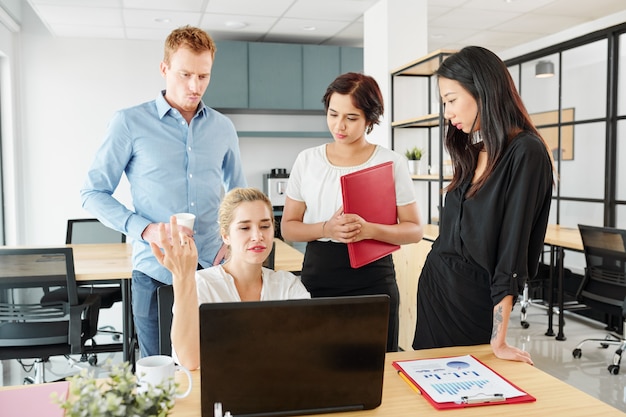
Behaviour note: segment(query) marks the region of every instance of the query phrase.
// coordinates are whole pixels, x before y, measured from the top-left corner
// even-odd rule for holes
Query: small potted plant
[[[420,175],[420,161],[423,155],[423,150],[415,146],[414,147],[405,151],[405,155],[408,160],[409,171],[411,175]]]
[[[111,370],[107,378],[97,379],[87,369],[83,369],[80,373],[69,378],[70,382],[69,396],[64,400],[53,394],[53,399],[65,412],[65,417],[128,417],[133,416],[166,417],[174,406],[176,389],[178,384],[167,384],[155,387],[149,386],[146,392],[137,393],[137,379],[128,362],[113,365],[109,362],[106,366]]]

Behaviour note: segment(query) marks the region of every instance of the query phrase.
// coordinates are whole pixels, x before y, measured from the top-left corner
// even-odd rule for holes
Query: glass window
[[[617,157],[616,180],[616,198],[619,200],[626,200],[626,164],[622,161],[626,161],[626,120],[619,120],[617,124]]]
[[[607,65],[607,56],[608,40],[602,40],[564,51],[562,55],[562,109],[574,109],[575,120],[586,120],[606,117]]]
[[[619,64],[620,68],[617,72],[617,114],[621,116],[626,116],[626,70],[623,69],[626,68],[626,33],[619,36]]]
[[[577,228],[579,224],[602,226],[604,215],[603,203],[571,201],[561,201],[560,205],[561,209],[560,214],[561,226],[566,227]]]
[[[616,210],[616,226],[617,228],[626,229],[626,206],[624,205],[617,205]]]
[[[509,66],[508,69],[509,71],[516,87],[519,93],[519,70],[520,66],[519,65]]]
[[[560,180],[561,192],[561,197],[572,197],[596,199],[604,199],[605,171],[605,148],[606,124],[602,122],[576,125],[573,130],[573,136],[567,136],[564,132],[567,127],[561,127],[562,140]],[[573,150],[570,154],[568,147],[573,146]]]
[[[558,54],[554,54],[539,59],[523,63],[521,67],[521,93],[522,99],[527,109],[531,116],[535,113],[539,113],[558,110],[559,98]],[[546,78],[536,78],[536,67],[539,62],[552,62],[554,69],[554,75]]]

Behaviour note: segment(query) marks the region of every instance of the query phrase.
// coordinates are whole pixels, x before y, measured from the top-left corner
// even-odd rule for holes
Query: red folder
[[[472,355],[470,355],[475,360],[494,374],[503,381],[518,390],[524,393],[522,396],[512,397],[497,401],[479,401],[470,403],[458,402],[437,402],[412,378],[404,371],[400,365],[403,362],[409,362],[412,360],[398,361],[391,362],[392,364],[399,374],[412,388],[418,392],[432,404],[437,409],[446,409],[461,408],[479,406],[503,404],[516,403],[533,402],[537,399],[500,375],[481,361],[476,358]]]
[[[393,163],[390,161],[342,176],[341,181],[344,212],[357,214],[369,222],[381,224],[397,224],[397,212]],[[370,239],[348,244],[348,249],[351,267],[358,268],[381,258],[400,248],[401,246]]]

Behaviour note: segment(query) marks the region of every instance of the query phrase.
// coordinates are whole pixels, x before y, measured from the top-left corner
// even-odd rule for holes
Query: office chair
[[[588,307],[622,318],[622,337],[609,332],[604,339],[589,338],[582,341],[575,347],[572,353],[575,358],[581,358],[583,344],[593,341],[599,343],[601,347],[606,348],[610,345],[620,346],[613,355],[613,361],[608,367],[609,372],[615,375],[619,373],[622,352],[626,349],[626,326],[623,325],[626,320],[626,230],[606,227],[597,227],[578,224],[582,239],[586,262],[585,274],[577,294],[579,301]]]
[[[173,316],[172,311],[174,300],[173,285],[166,285],[157,288],[158,325],[159,327],[159,354],[164,355],[171,356],[172,352],[171,343],[171,328]]]
[[[79,302],[75,277],[72,247],[60,248],[0,248],[0,359],[36,359],[34,364],[35,374],[34,378],[26,378],[24,382],[39,383],[45,382],[45,363],[50,356],[76,354],[82,353],[86,342],[94,336],[97,330],[100,300],[98,295],[91,294],[83,301]],[[65,300],[46,303],[40,302],[41,296],[49,288],[65,292]]]
[[[273,241],[273,245],[269,255],[266,259],[263,264],[263,267],[268,268],[274,270],[275,268],[275,257],[276,245]]]
[[[534,293],[538,289],[542,288],[545,280],[549,275],[551,268],[540,261],[537,274],[533,278],[529,278],[525,283],[522,295],[519,301],[520,305],[520,323],[523,328],[527,329],[530,325],[527,319],[528,315],[528,308],[531,306],[539,307],[547,310],[548,308],[545,304],[543,299],[538,299],[532,298],[531,293]]]
[[[70,219],[67,221],[66,238],[66,244],[125,243],[127,238],[124,234],[109,228],[104,225],[98,220],[94,218],[86,218],[82,219]],[[95,285],[92,283],[82,283],[78,287],[78,293],[79,301],[84,301],[90,294],[95,294],[100,297],[102,309],[109,309],[116,303],[122,301],[122,291],[119,286]],[[100,349],[96,348],[95,341],[92,340],[92,346],[81,356],[81,361],[86,361],[93,365],[97,365],[97,357],[94,352],[113,351],[121,351],[122,347],[121,343],[117,343]],[[47,303],[65,300],[65,292],[57,290],[47,292],[41,301]],[[119,341],[123,335],[112,326],[103,326],[98,329],[98,334],[108,334],[112,336],[113,340]],[[92,353],[88,356],[87,357],[87,353]]]

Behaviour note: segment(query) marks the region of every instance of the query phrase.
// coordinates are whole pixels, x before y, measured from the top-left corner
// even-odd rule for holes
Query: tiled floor
[[[597,343],[589,342],[582,346],[582,357],[578,359],[573,357],[572,352],[578,343],[587,338],[604,338],[607,332],[604,328],[604,324],[582,317],[571,312],[565,311],[565,325],[563,329],[566,340],[558,341],[553,337],[545,336],[548,319],[546,309],[534,306],[530,307],[527,320],[530,325],[526,330],[520,324],[519,304],[512,313],[507,338],[509,342],[530,352],[536,367],[569,384],[609,404],[626,413],[626,352],[618,375],[611,375],[607,368],[612,362],[613,355],[618,346],[610,346],[606,349],[602,348]],[[556,324],[553,328],[555,334],[558,330]],[[555,323],[558,316],[554,315]]]
[[[547,329],[547,319],[546,310],[539,307],[530,306],[527,320],[530,325],[526,330],[520,324],[519,306],[516,306],[511,318],[508,336],[510,342],[530,352],[537,367],[626,413],[626,356],[619,375],[611,375],[607,368],[617,347],[611,346],[606,350],[593,343],[584,345],[581,359],[575,359],[572,354],[573,348],[582,340],[589,337],[603,338],[606,332],[600,323],[566,312],[565,341],[558,341],[553,337],[544,336]],[[25,376],[34,374],[25,372],[19,364],[14,361],[2,361],[2,385],[21,384]],[[79,368],[71,366],[64,357],[54,357],[47,365],[47,379],[52,380],[76,373]],[[99,354],[99,364],[103,364],[108,357],[117,362],[122,358],[120,354]],[[100,367],[90,367],[85,362],[78,367],[89,367],[97,372],[102,371]],[[26,360],[25,363],[30,364],[32,360]],[[558,331],[555,325],[554,332]]]

